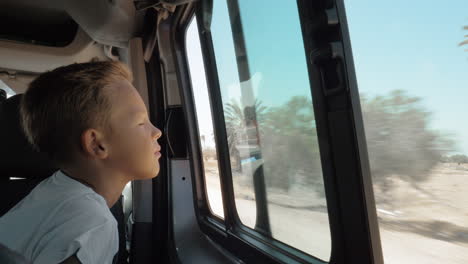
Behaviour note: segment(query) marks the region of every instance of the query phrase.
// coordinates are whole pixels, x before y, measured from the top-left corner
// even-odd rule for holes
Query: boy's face
[[[160,147],[156,140],[161,136],[162,132],[150,122],[145,104],[135,88],[126,80],[117,80],[108,87],[110,92],[109,99],[111,106],[109,118],[109,124],[112,130],[106,135],[109,149],[107,162],[112,168],[122,172],[130,177],[130,180],[139,179],[148,179],[157,176],[159,169]]]

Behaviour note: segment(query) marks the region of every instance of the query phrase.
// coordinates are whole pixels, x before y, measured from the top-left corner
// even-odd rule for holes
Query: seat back
[[[57,169],[52,162],[45,154],[35,151],[26,139],[20,124],[19,105],[22,95],[16,95],[0,102],[0,198],[0,216],[4,214],[23,198],[41,181],[51,175]]]
[[[0,102],[4,102],[2,101],[6,100],[7,96],[7,94],[5,90],[1,89],[0,90]]]

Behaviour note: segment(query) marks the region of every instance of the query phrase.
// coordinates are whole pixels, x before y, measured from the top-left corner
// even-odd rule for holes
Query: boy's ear
[[[94,129],[86,129],[82,134],[81,138],[81,142],[82,148],[85,153],[86,156],[95,157],[93,158],[103,159],[107,158],[108,154],[108,149],[107,151],[106,145],[103,140],[103,134],[98,131]]]

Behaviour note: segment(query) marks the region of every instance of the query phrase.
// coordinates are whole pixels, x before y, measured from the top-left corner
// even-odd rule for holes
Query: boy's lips
[[[158,146],[155,150],[154,153],[155,156],[160,157],[161,155],[160,150],[161,152],[161,147]]]

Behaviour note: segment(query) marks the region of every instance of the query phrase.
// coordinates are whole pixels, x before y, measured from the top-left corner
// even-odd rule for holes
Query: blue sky
[[[297,9],[296,4],[286,5],[279,1],[255,1],[240,0],[239,4],[244,28],[244,32],[249,60],[250,70],[255,79],[253,88],[257,97],[261,99],[264,105],[271,106],[281,105],[293,95],[301,95],[310,96],[308,76]],[[232,87],[239,83],[232,36],[229,27],[229,18],[226,4],[222,1],[215,1],[212,31],[213,39],[220,77],[221,88],[224,89],[224,95],[231,97],[240,96],[240,87],[238,93],[232,92],[237,89]],[[284,17],[288,23],[281,22]]]
[[[468,25],[468,0],[436,1],[424,1],[420,0],[408,1],[397,0],[389,1],[347,0],[345,4],[359,89],[361,93],[365,93],[369,95],[380,95],[396,89],[406,90],[408,94],[423,98],[422,105],[432,113],[431,127],[436,130],[455,134],[458,151],[468,155],[468,119],[466,115],[468,111],[468,52],[464,52],[457,44],[463,41],[463,36],[468,33],[462,29],[463,25]]]
[[[423,107],[432,113],[431,127],[435,130],[456,135],[457,151],[468,154],[468,118],[463,118],[468,111],[468,54],[458,45],[467,33],[462,30],[462,25],[468,25],[468,0],[433,1],[429,4],[425,1],[386,1],[350,0],[345,1],[359,91],[369,96],[384,95],[395,89],[405,90],[409,95],[421,97]],[[305,57],[296,4],[287,5],[284,1],[255,1],[239,0],[252,76],[251,82],[255,95],[260,98],[266,106],[276,106],[282,104],[294,95],[310,96]],[[232,37],[229,27],[227,8],[224,1],[214,1],[214,10],[212,30],[218,69],[224,101],[240,97],[242,84],[239,84]],[[189,41],[189,49],[199,49],[195,39]],[[202,103],[200,114],[209,111],[209,104]],[[192,73],[192,78],[201,83],[203,78]],[[200,64],[192,67],[201,68]]]

